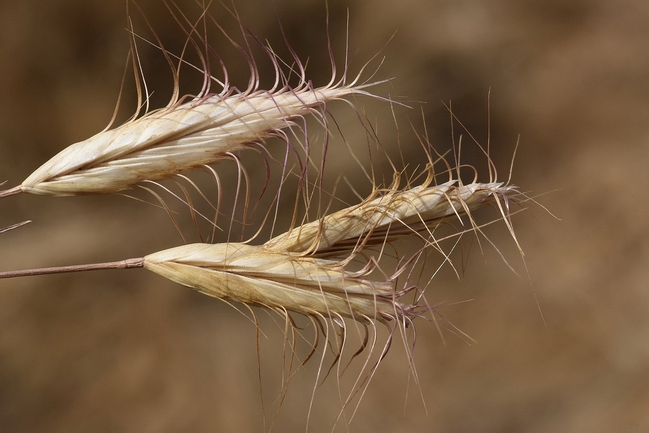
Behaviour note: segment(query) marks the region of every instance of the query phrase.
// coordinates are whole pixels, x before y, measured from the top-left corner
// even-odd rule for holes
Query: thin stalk
[[[9,231],[20,227],[30,223],[31,221],[32,220],[28,220],[18,223],[2,228],[0,228],[0,234],[4,233]]]
[[[144,265],[144,258],[133,258],[130,259],[112,262],[78,265],[52,267],[0,272],[0,279],[42,275],[62,273],[66,273],[88,271],[114,269],[121,269],[142,268]]]
[[[6,190],[0,191],[0,198],[2,198],[10,196],[19,194],[22,192],[21,185]]]

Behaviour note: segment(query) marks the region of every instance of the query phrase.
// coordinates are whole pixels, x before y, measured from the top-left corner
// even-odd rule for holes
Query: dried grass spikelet
[[[489,202],[496,202],[506,224],[509,217],[509,200],[519,194],[515,187],[496,182],[463,184],[454,180],[431,186],[433,176],[430,168],[427,180],[418,187],[400,190],[396,180],[391,188],[385,190],[377,189],[364,201],[288,231],[260,245],[230,242],[217,244],[190,244],[164,250],[139,258],[116,262],[30,270],[0,272],[0,278],[102,269],[146,268],[171,280],[221,300],[266,308],[285,315],[293,311],[320,320],[331,320],[343,328],[343,317],[369,324],[379,322],[404,329],[416,318],[428,312],[419,281],[409,281],[399,289],[397,279],[430,248],[441,250],[436,239],[436,228],[450,220],[468,217],[471,227],[458,233],[480,229],[471,218],[473,210]],[[411,256],[401,259],[397,269],[391,273],[379,268],[385,244],[413,235],[423,241],[422,247]],[[420,293],[412,300],[403,302],[405,295],[415,290]]]
[[[320,123],[326,124],[325,112],[330,101],[345,99],[351,105],[350,96],[371,95],[363,89],[373,84],[360,83],[360,72],[356,79],[348,80],[346,64],[342,78],[338,77],[332,55],[332,78],[326,86],[315,88],[307,78],[305,68],[289,46],[294,66],[290,67],[268,47],[255,38],[272,63],[276,74],[274,87],[267,90],[261,89],[257,67],[250,48],[244,49],[224,33],[248,61],[251,73],[248,88],[242,92],[231,86],[225,66],[221,63],[224,77],[222,81],[212,77],[208,60],[204,51],[209,52],[206,36],[200,36],[196,30],[198,23],[191,23],[183,15],[176,17],[188,37],[187,45],[193,45],[202,63],[202,68],[189,65],[194,69],[201,69],[204,74],[203,87],[197,96],[180,96],[179,81],[180,68],[188,63],[180,56],[175,59],[159,45],[173,72],[175,85],[171,100],[164,109],[148,110],[148,92],[143,74],[135,73],[138,92],[138,107],[146,106],[146,113],[140,116],[136,113],[130,120],[118,127],[105,130],[83,141],[70,145],[41,166],[15,188],[0,192],[0,198],[21,192],[45,195],[62,196],[97,193],[113,193],[128,189],[144,181],[154,181],[164,179],[190,169],[202,167],[232,157],[232,153],[262,143],[269,137],[278,136],[288,141],[290,135],[283,130],[294,128],[294,134],[299,134],[300,126],[294,126],[306,116],[314,115]],[[136,45],[133,39],[133,70],[140,70]],[[209,89],[212,83],[217,83],[222,89],[218,94]],[[298,84],[289,85],[289,76],[297,76]]]
[[[328,102],[364,92],[353,86],[334,86],[315,89],[305,82],[300,87],[266,91],[251,89],[247,92],[222,94],[203,97],[148,114],[114,129],[102,132],[86,140],[69,146],[40,167],[25,180],[19,188],[26,193],[61,196],[94,193],[114,193],[127,189],[146,180],[160,180],[190,169],[199,167],[228,158],[228,154],[245,148],[252,143],[258,143],[271,136],[279,134],[279,130],[293,126],[293,120],[311,113],[321,114],[316,107],[324,107]]]
[[[404,228],[407,234],[420,230],[414,227],[445,219],[451,216],[460,216],[479,206],[496,195],[504,195],[515,189],[500,182],[482,183],[473,183],[466,185],[456,185],[458,180],[451,180],[444,183],[432,186],[425,184],[404,191],[397,189],[396,182],[394,187],[385,191],[377,190],[360,204],[338,211],[319,220],[305,224],[274,238],[265,245],[271,249],[305,253],[312,252],[322,253],[326,251],[333,253],[342,246],[347,248],[354,247],[359,241],[368,242],[362,237],[371,233],[374,240],[385,241],[392,237],[403,236]],[[389,227],[394,230],[388,234]]]
[[[252,306],[260,306],[283,313],[290,311],[302,313],[310,316],[339,317],[385,321],[402,315],[402,311],[395,311],[394,290],[390,282],[370,281],[364,278],[365,272],[348,272],[337,261],[302,256],[241,243],[221,244],[191,244],[165,250],[145,257],[144,267],[180,284],[191,287],[207,295],[228,301],[233,301]]]

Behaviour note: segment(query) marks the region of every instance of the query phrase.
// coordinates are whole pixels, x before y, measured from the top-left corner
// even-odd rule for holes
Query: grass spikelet
[[[170,177],[189,169],[196,168],[228,158],[228,154],[244,149],[252,143],[259,143],[271,136],[280,135],[279,130],[292,126],[294,120],[310,113],[321,114],[316,107],[324,107],[328,102],[364,92],[353,86],[313,88],[304,82],[301,87],[267,91],[252,91],[240,93],[212,95],[148,114],[114,129],[102,132],[86,140],[69,146],[40,167],[21,184],[20,191],[27,193],[61,196],[94,193],[113,193],[128,189],[146,180],[158,180]]]
[[[426,178],[420,185],[400,187],[402,173],[395,173],[392,184],[386,188],[376,188],[361,202],[292,228],[260,245],[252,245],[258,234],[249,242],[195,243],[166,249],[143,257],[115,262],[35,270],[0,272],[0,278],[90,270],[144,268],[163,277],[234,306],[243,305],[249,309],[257,326],[256,313],[249,307],[259,307],[278,313],[284,320],[289,370],[282,382],[281,400],[295,371],[297,333],[310,344],[310,352],[296,365],[303,365],[321,348],[316,382],[334,372],[339,380],[349,363],[362,355],[356,367],[357,375],[348,391],[340,391],[341,416],[350,421],[344,413],[357,396],[359,404],[372,377],[392,346],[395,335],[401,337],[414,380],[418,381],[413,356],[417,319],[426,319],[438,324],[437,312],[428,303],[424,294],[431,279],[422,278],[429,254],[435,250],[442,254],[442,262],[452,265],[448,249],[440,245],[449,237],[458,239],[466,233],[476,233],[482,229],[475,221],[472,212],[478,208],[492,203],[509,228],[509,201],[517,199],[520,194],[515,187],[497,181],[464,183],[458,178],[435,184],[434,163],[430,162],[425,171]],[[307,336],[294,320],[293,313],[307,317],[313,325],[314,336]],[[450,234],[440,234],[439,228],[458,221],[461,227],[451,230]],[[348,353],[348,346],[355,338],[362,343],[354,353]],[[405,250],[398,248],[397,242],[415,240]],[[329,348],[333,357],[328,369],[324,359]],[[383,337],[378,325],[383,326],[387,336]]]
[[[394,301],[394,289],[392,283],[366,280],[364,272],[346,272],[338,261],[306,257],[241,243],[221,244],[190,244],[162,251],[145,257],[144,267],[169,279],[216,298],[270,309],[279,312],[292,311],[311,316],[344,317],[370,321],[374,319],[385,321],[402,315],[400,308]]]
[[[421,224],[429,226],[451,216],[460,216],[481,205],[485,201],[506,195],[516,188],[499,182],[458,185],[455,179],[439,185],[430,186],[425,184],[408,190],[398,190],[396,186],[386,191],[377,190],[368,198],[358,205],[343,209],[316,221],[298,227],[269,241],[266,246],[273,249],[305,253],[322,253],[344,244],[349,248],[360,242],[365,243],[384,242],[398,234],[411,234],[421,230]]]
[[[360,82],[360,74],[353,80],[348,80],[346,64],[342,77],[336,77],[336,67],[332,60],[332,78],[324,87],[316,87],[307,79],[305,67],[287,44],[295,66],[289,67],[267,46],[253,36],[272,63],[276,74],[274,86],[266,90],[260,88],[260,79],[252,53],[241,47],[225,33],[227,37],[248,61],[251,75],[248,88],[242,91],[230,85],[227,71],[222,64],[224,79],[220,80],[210,75],[209,60],[201,50],[209,51],[207,39],[196,32],[197,23],[190,23],[183,14],[175,17],[187,35],[187,45],[193,46],[202,63],[202,67],[191,65],[181,56],[175,59],[157,42],[170,67],[174,77],[174,92],[167,106],[156,110],[148,110],[148,92],[143,73],[136,75],[139,105],[147,108],[142,117],[136,112],[129,121],[113,129],[107,129],[83,141],[70,145],[33,172],[19,186],[0,192],[0,198],[22,192],[42,195],[63,196],[102,193],[114,193],[128,189],[145,181],[155,181],[168,178],[190,169],[202,167],[231,157],[232,153],[263,143],[267,138],[277,136],[289,142],[289,133],[282,130],[292,129],[299,140],[307,140],[299,131],[305,116],[312,115],[322,124],[326,126],[326,106],[332,101],[344,99],[350,104],[350,97],[358,95],[371,95],[365,88],[376,83]],[[179,76],[181,66],[201,70],[204,75],[203,87],[197,95],[180,97]],[[140,68],[134,36],[132,41],[133,67],[137,72]],[[211,90],[212,83],[217,83],[222,89],[218,93]],[[297,83],[289,84],[290,76],[297,76]]]

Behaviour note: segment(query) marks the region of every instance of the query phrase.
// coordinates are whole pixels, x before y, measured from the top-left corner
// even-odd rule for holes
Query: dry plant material
[[[30,223],[31,221],[29,220],[27,220],[22,222],[14,224],[11,225],[3,228],[0,228],[0,234],[16,229]]]
[[[371,377],[391,346],[393,334],[401,335],[416,379],[412,357],[413,341],[409,341],[408,330],[414,335],[414,320],[421,317],[436,322],[435,309],[429,306],[424,295],[427,283],[423,285],[409,274],[417,264],[431,250],[439,250],[450,264],[448,253],[441,248],[435,231],[453,220],[469,226],[453,236],[477,232],[481,229],[473,222],[472,211],[488,203],[496,203],[501,213],[500,218],[509,223],[509,201],[520,195],[515,188],[498,182],[462,184],[454,179],[438,185],[431,185],[434,177],[431,165],[426,181],[420,186],[402,190],[398,188],[398,176],[390,189],[377,189],[362,202],[292,229],[260,245],[231,242],[215,244],[198,243],[179,246],[138,258],[109,263],[18,271],[0,272],[0,278],[105,269],[145,268],[166,278],[232,305],[243,304],[255,315],[251,307],[261,307],[278,313],[285,318],[288,327],[286,338],[292,340],[291,347],[295,345],[295,332],[300,333],[289,314],[297,313],[308,317],[325,336],[324,345],[334,350],[333,366],[340,363],[349,330],[345,319],[351,319],[362,325],[360,338],[365,342],[352,358],[369,349],[362,370],[367,378]],[[396,269],[387,269],[382,263],[387,245],[406,238],[420,239],[421,246],[397,261]],[[344,409],[357,394],[365,390],[368,382],[359,377],[348,395],[340,400]],[[376,356],[377,323],[386,325],[389,337],[379,349],[378,359],[370,363],[371,356]],[[301,363],[311,358],[319,344],[316,337],[311,353]],[[338,345],[332,345],[332,336],[338,336]],[[318,371],[323,371],[324,350]],[[284,384],[283,393],[288,385],[289,376]],[[289,354],[292,365],[295,352]]]
[[[428,304],[424,293],[431,279],[421,282],[420,273],[430,252],[440,252],[444,262],[452,266],[448,251],[440,243],[450,238],[456,240],[467,233],[479,235],[482,227],[473,218],[473,210],[490,203],[499,212],[493,220],[503,220],[515,241],[508,204],[521,194],[508,183],[496,182],[494,171],[489,182],[462,183],[458,170],[448,167],[449,180],[438,184],[430,151],[426,148],[428,160],[421,185],[402,184],[402,174],[395,171],[392,184],[382,189],[375,185],[370,195],[360,202],[303,224],[296,224],[298,204],[294,205],[293,225],[284,233],[255,246],[261,229],[247,242],[204,243],[187,244],[138,258],[107,263],[0,272],[0,278],[91,270],[145,268],[168,279],[229,303],[253,307],[260,307],[279,313],[287,322],[287,339],[300,332],[293,321],[292,312],[309,317],[317,332],[325,334],[324,346],[334,350],[333,366],[340,363],[350,320],[358,325],[364,345],[351,358],[370,347],[363,369],[370,377],[390,347],[394,333],[401,335],[411,360],[415,319],[423,317],[436,322],[435,309]],[[268,137],[281,137],[287,142],[287,154],[292,147],[291,136],[300,144],[306,156],[305,165],[314,164],[320,177],[325,161],[312,162],[303,118],[313,115],[328,134],[326,115],[329,102],[345,99],[351,106],[354,95],[374,96],[363,89],[373,84],[359,80],[364,67],[355,79],[347,83],[347,64],[342,77],[336,80],[336,69],[332,59],[332,79],[326,86],[315,88],[306,78],[305,69],[294,54],[295,68],[288,68],[268,46],[263,46],[276,71],[275,87],[261,91],[254,61],[250,60],[251,74],[250,85],[244,92],[229,86],[226,69],[223,83],[212,77],[200,47],[206,43],[195,31],[196,25],[185,21],[188,44],[193,44],[203,63],[204,85],[199,95],[179,98],[178,73],[185,61],[179,56],[177,63],[162,49],[174,72],[176,87],[167,108],[146,111],[119,126],[67,147],[31,174],[20,186],[0,192],[0,198],[22,192],[55,196],[120,192],[145,182],[154,182],[226,159],[238,158],[233,153],[253,147],[258,149]],[[376,353],[377,323],[387,326],[388,336],[373,365],[369,358]],[[359,378],[348,396],[340,400],[344,408],[368,384]],[[419,243],[404,254],[391,247],[398,242],[413,239]],[[140,103],[145,99],[143,78],[136,74]],[[294,178],[304,185],[311,181],[303,168]],[[460,225],[451,235],[438,235],[440,228]],[[290,87],[287,77],[297,70],[299,83]],[[291,168],[284,163],[281,182],[288,180]],[[315,181],[313,192],[325,196],[322,185]],[[219,93],[209,91],[212,80],[223,88]],[[303,362],[311,358],[319,343],[316,335],[312,351]],[[19,227],[22,223],[0,229],[0,233]],[[331,344],[337,336],[339,345]]]
[[[437,186],[422,186],[404,191],[375,192],[371,197],[361,203],[295,228],[261,245],[251,245],[243,243],[205,244],[188,244],[149,255],[144,258],[144,267],[169,279],[219,299],[268,308],[280,312],[291,311],[307,315],[332,319],[346,317],[365,322],[409,322],[420,314],[418,305],[401,303],[401,297],[415,289],[415,285],[399,290],[394,283],[403,269],[392,272],[390,278],[378,280],[371,276],[380,260],[380,256],[372,260],[362,256],[371,247],[414,235],[424,240],[424,249],[438,244],[434,234],[437,227],[448,218],[460,218],[488,201],[505,199],[518,193],[515,188],[497,183],[477,183],[453,187],[454,180]],[[364,258],[364,266],[357,270],[346,270],[350,263],[358,264],[358,258]],[[412,259],[403,262],[412,267]]]
[[[234,92],[198,98],[189,102],[149,113],[112,130],[104,131],[84,141],[71,145],[55,156],[30,175],[20,186],[20,192],[36,194],[60,196],[94,193],[113,193],[128,189],[144,181],[154,181],[170,177],[179,173],[230,158],[232,153],[250,147],[250,143],[260,143],[268,137],[281,135],[280,130],[292,126],[294,120],[311,113],[324,116],[318,109],[331,101],[352,95],[367,93],[354,86],[334,86],[315,89],[305,82],[300,87],[266,91],[252,90],[242,93]]]
[[[421,314],[421,296],[412,304],[401,303],[401,297],[413,290],[426,288],[413,285],[399,289],[395,282],[404,269],[413,265],[413,259],[429,248],[439,248],[435,234],[436,228],[449,219],[460,219],[487,202],[500,202],[504,220],[509,219],[508,208],[501,205],[520,193],[515,188],[495,182],[454,186],[455,180],[434,186],[425,185],[407,190],[376,191],[360,204],[335,212],[316,221],[299,226],[260,245],[232,242],[216,244],[189,244],[153,253],[143,258],[100,264],[1,272],[0,278],[89,270],[143,267],[176,282],[221,300],[265,308],[285,314],[289,311],[342,323],[343,316],[365,323],[394,321],[406,325]],[[382,256],[371,258],[366,251],[377,245],[382,249],[386,244],[409,236],[421,238],[425,243],[416,255],[403,261],[404,265],[383,279],[376,279],[375,271]],[[360,269],[348,270],[350,263],[358,264],[359,257],[365,263]],[[468,231],[479,229],[470,217],[471,227]]]
[[[235,158],[234,153],[247,148],[262,146],[268,137],[280,137],[289,143],[291,134],[305,147],[309,147],[302,131],[305,116],[312,115],[326,127],[326,106],[333,101],[345,99],[353,107],[350,98],[360,95],[374,96],[363,89],[378,83],[360,82],[364,66],[355,79],[348,82],[346,64],[342,77],[336,77],[336,67],[332,60],[332,78],[326,86],[315,88],[306,76],[305,66],[288,46],[296,66],[289,67],[268,47],[255,38],[272,63],[276,74],[274,86],[268,90],[260,89],[260,81],[253,56],[226,35],[248,60],[251,73],[248,88],[242,92],[229,84],[227,71],[223,65],[224,81],[211,77],[209,63],[201,49],[207,49],[207,42],[196,33],[197,24],[185,22],[188,44],[192,44],[203,63],[202,68],[190,65],[193,69],[201,69],[205,80],[200,93],[196,96],[179,97],[179,70],[187,62],[181,57],[174,63],[172,57],[161,47],[174,75],[175,87],[171,100],[165,108],[148,111],[140,117],[137,111],[128,122],[118,127],[105,130],[83,141],[70,145],[37,169],[18,186],[0,192],[0,198],[21,193],[58,196],[103,193],[117,193],[144,182],[165,179],[191,169],[204,167],[222,160]],[[147,88],[143,75],[135,74],[138,93],[138,106],[148,106],[148,100],[143,93]],[[223,89],[218,93],[212,92],[211,86],[215,82]],[[289,77],[297,74],[299,81],[294,85],[289,84]],[[139,70],[139,60],[134,58],[133,69]],[[177,20],[188,20],[182,15]],[[133,53],[137,51],[133,40]]]
[[[207,244],[200,243],[181,246],[149,255],[144,258],[144,267],[169,279],[219,299],[267,308],[280,312],[292,311],[311,316],[332,317],[342,316],[358,319],[376,319],[384,321],[400,313],[394,312],[394,289],[389,282],[370,281],[364,278],[364,272],[348,272],[336,261],[302,256],[243,243]]]
[[[372,195],[359,204],[336,212],[320,220],[300,226],[269,241],[266,246],[272,249],[306,253],[311,252],[317,253],[334,252],[343,245],[350,249],[360,242],[376,241],[383,242],[395,237],[405,230],[407,234],[421,230],[421,225],[431,221],[438,221],[450,216],[468,214],[469,210],[477,207],[495,195],[504,195],[516,189],[499,182],[485,183],[477,183],[455,186],[458,182],[454,179],[440,185],[430,186],[431,177],[424,185],[403,191],[398,189],[398,179],[391,189],[384,190],[375,190]]]

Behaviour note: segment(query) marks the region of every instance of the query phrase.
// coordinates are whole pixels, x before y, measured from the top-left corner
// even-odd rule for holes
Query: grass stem
[[[97,270],[120,269],[142,268],[144,264],[144,258],[135,258],[125,260],[110,262],[89,264],[41,268],[22,270],[0,272],[0,279],[52,274],[77,272]]]
[[[6,190],[0,191],[0,198],[2,198],[10,196],[19,194],[22,192],[21,185]]]

